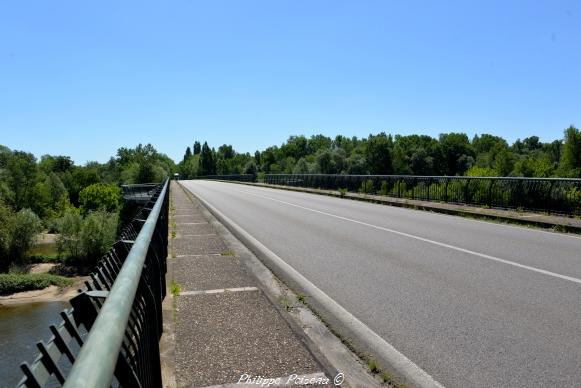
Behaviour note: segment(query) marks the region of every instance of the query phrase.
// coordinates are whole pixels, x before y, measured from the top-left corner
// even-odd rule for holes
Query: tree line
[[[436,138],[425,135],[391,135],[383,132],[364,138],[337,136],[333,139],[323,135],[315,135],[308,138],[302,135],[289,137],[281,146],[271,146],[253,154],[236,152],[231,145],[224,144],[217,149],[209,147],[207,143],[194,142],[193,147],[187,147],[183,159],[176,165],[181,176],[185,179],[208,175],[249,174],[306,174],[310,173],[325,174],[372,174],[474,176],[564,177],[581,178],[581,132],[572,125],[564,131],[564,138],[542,143],[536,135],[509,144],[503,137],[490,134],[475,135],[471,140],[466,133],[445,133]]]
[[[88,265],[106,251],[114,241],[121,223],[129,218],[131,210],[123,205],[120,184],[160,182],[175,171],[176,167],[172,159],[156,150],[151,144],[139,145],[134,148],[119,148],[116,155],[105,163],[89,162],[82,166],[75,165],[69,156],[45,154],[38,159],[30,152],[16,150],[0,145],[0,270],[6,270],[12,264],[21,264],[39,232],[43,230],[59,232],[58,248],[63,255],[74,258]]]

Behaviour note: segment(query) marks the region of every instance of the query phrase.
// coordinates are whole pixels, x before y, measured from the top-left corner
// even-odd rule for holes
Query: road
[[[581,238],[538,230],[471,220],[457,217],[302,193],[208,181],[184,181],[185,187],[217,208],[438,381],[448,387],[580,387],[581,382]]]

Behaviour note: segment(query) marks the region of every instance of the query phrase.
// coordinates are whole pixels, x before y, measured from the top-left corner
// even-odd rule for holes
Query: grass
[[[64,262],[64,258],[55,253],[56,254],[30,254],[24,259],[24,263],[26,264],[49,263],[56,263],[56,264]]]
[[[222,256],[235,256],[235,252],[231,250],[227,250],[222,252],[219,254]]]
[[[181,289],[181,285],[178,283],[174,281],[172,281],[170,285],[170,290],[171,294],[175,297],[180,295]]]
[[[281,305],[285,308],[285,310],[290,312],[291,311],[294,309],[294,306],[292,302],[285,296],[283,296],[280,300]]]
[[[306,296],[304,294],[300,293],[296,293],[296,297],[299,302],[306,305]]]
[[[0,274],[0,295],[5,295],[20,292],[34,290],[40,290],[53,285],[62,288],[73,284],[73,280],[61,276],[44,273],[35,274],[13,273],[7,274]]]
[[[379,373],[380,370],[378,365],[374,359],[370,358],[367,361],[367,365],[371,373],[375,374]]]
[[[171,238],[175,238],[176,236],[176,231],[171,231]]]
[[[392,375],[385,371],[380,374],[380,378],[383,383],[392,383],[393,385],[393,379]]]
[[[346,188],[339,188],[338,190],[340,194],[341,197],[344,197],[348,191],[348,189]]]

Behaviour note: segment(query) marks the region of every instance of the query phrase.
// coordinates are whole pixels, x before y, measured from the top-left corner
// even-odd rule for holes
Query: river
[[[50,324],[54,324],[61,321],[59,314],[63,309],[70,307],[69,302],[43,302],[11,306],[0,306],[0,387],[12,387],[18,383],[23,375],[20,368],[20,364],[25,361],[30,364],[38,352],[36,345],[40,340],[47,341],[51,336],[49,328]]]

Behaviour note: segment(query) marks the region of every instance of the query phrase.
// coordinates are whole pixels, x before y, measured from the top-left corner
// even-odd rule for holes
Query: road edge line
[[[389,206],[457,217],[475,221],[492,223],[504,226],[513,227],[529,227],[533,230],[541,232],[577,238],[581,235],[581,227],[567,224],[557,224],[546,221],[512,217],[499,214],[500,215],[486,214],[477,211],[483,208],[467,205],[465,209],[449,209],[442,207],[438,207],[439,202],[434,201],[432,202],[435,206],[410,202],[416,200],[408,199],[400,199],[391,197],[377,198],[360,196],[355,193],[349,193],[345,196],[341,196],[339,192],[335,193],[330,190],[327,191],[319,189],[277,185],[254,182],[232,181],[214,179],[214,181],[226,183],[231,183],[254,187],[267,188],[295,192],[319,195],[337,198],[377,204],[385,206]]]
[[[273,272],[287,281],[306,294],[315,305],[326,314],[325,319],[332,325],[337,326],[336,331],[345,332],[353,339],[355,344],[359,344],[365,352],[369,352],[380,365],[393,374],[404,384],[415,387],[432,387],[443,388],[443,385],[438,382],[431,376],[341,306],[292,267],[243,229],[200,196],[196,195],[197,199],[228,229],[258,257],[262,259]]]

